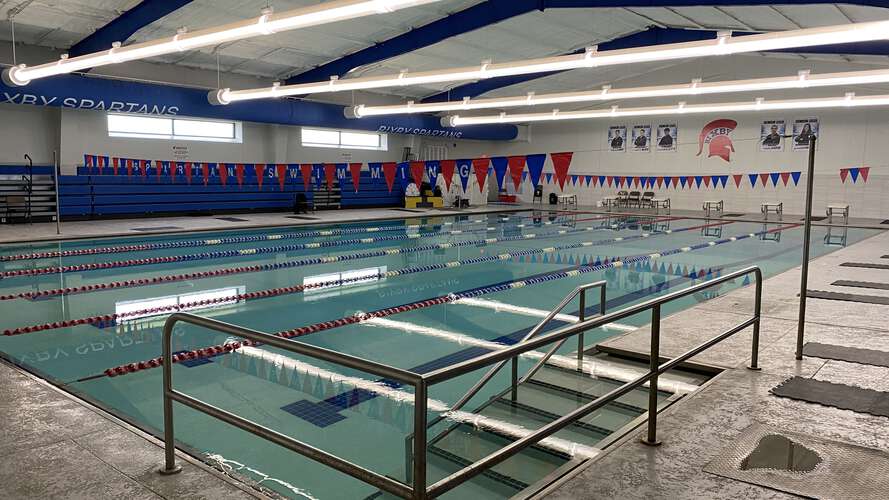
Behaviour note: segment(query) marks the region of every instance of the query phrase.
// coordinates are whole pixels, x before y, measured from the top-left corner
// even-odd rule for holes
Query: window
[[[242,126],[240,122],[219,120],[206,120],[107,113],[109,137],[139,138],[239,143],[243,142],[242,133]]]
[[[388,138],[386,134],[373,132],[342,131],[336,130],[322,129],[302,128],[301,133],[301,137],[302,145],[308,147],[320,147],[346,149],[354,149],[377,150],[384,151],[388,150]]]
[[[131,320],[168,314],[170,308],[178,305],[180,312],[204,309],[211,309],[239,303],[238,296],[244,294],[246,290],[244,286],[233,287],[160,297],[117,302],[115,306],[115,315],[124,316],[124,320]],[[217,300],[217,302],[207,305],[188,305],[211,300]],[[157,309],[165,309],[158,313]]]

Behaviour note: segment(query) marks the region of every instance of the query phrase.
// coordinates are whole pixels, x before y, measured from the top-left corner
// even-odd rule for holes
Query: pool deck
[[[800,361],[795,360],[800,278],[800,267],[764,281],[762,309],[761,372],[747,370],[751,349],[749,329],[691,360],[700,363],[717,366],[726,370],[695,393],[664,411],[658,420],[660,447],[650,447],[639,442],[643,433],[633,432],[597,458],[552,485],[539,495],[548,499],[609,498],[634,499],[669,498],[771,499],[800,498],[791,494],[710,474],[702,469],[736,441],[747,427],[757,422],[780,430],[889,451],[889,419],[840,409],[775,397],[768,391],[793,375],[889,392],[889,368],[807,357]],[[806,341],[889,351],[889,306],[815,299],[807,301]],[[714,299],[664,319],[661,336],[661,355],[668,357],[680,354],[752,316],[753,286]],[[837,279],[889,282],[889,271],[838,267],[842,262],[889,262],[881,258],[889,248],[889,231],[810,262],[809,289],[873,295],[889,296],[889,291],[850,289],[830,285]],[[604,342],[604,346],[644,354],[649,352],[650,328],[644,328]]]

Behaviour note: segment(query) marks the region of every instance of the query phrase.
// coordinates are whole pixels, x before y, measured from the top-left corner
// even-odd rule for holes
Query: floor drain
[[[741,461],[740,470],[766,469],[805,473],[813,471],[822,461],[821,457],[814,451],[781,435],[769,434],[761,438],[755,449]]]

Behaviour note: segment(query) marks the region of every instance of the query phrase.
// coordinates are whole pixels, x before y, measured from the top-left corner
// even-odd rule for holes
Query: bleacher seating
[[[404,198],[403,190],[396,184],[390,194],[384,179],[376,179],[372,178],[369,171],[362,171],[361,174],[359,191],[356,193],[352,184],[351,177],[341,182],[341,205],[344,208],[357,207],[393,207],[402,206]]]

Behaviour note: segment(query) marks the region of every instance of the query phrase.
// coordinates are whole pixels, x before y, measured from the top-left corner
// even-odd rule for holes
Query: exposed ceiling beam
[[[645,31],[612,40],[598,45],[599,50],[604,51],[646,46],[713,39],[717,36],[717,31],[651,27]],[[491,91],[560,73],[559,71],[493,78],[458,86],[446,91],[425,98],[421,102],[435,102],[461,100],[467,97],[474,98]],[[802,52],[811,54],[834,55],[874,55],[889,56],[889,40],[851,44],[843,44],[808,47],[804,49],[792,49],[775,52],[795,53]],[[753,33],[742,33],[734,32],[735,37]],[[573,53],[582,53],[582,49]]]
[[[115,42],[125,42],[135,33],[144,27],[158,20],[192,2],[192,0],[143,0],[143,1],[71,47],[68,51],[70,58],[107,49]]]

